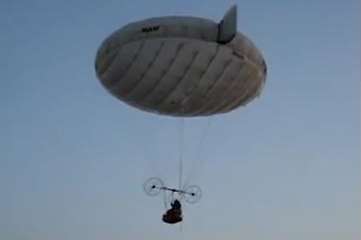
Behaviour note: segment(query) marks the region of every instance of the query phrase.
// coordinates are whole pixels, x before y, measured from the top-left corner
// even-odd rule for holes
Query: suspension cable
[[[178,188],[180,189],[182,188],[183,168],[183,160],[184,142],[184,137],[185,119],[183,118],[180,119],[179,132],[179,177]]]
[[[189,175],[187,175],[187,178],[184,183],[185,185],[184,187],[189,184],[190,181],[194,176],[196,172],[196,164],[198,164],[198,167],[201,168],[203,164],[203,160],[202,156],[204,145],[205,142],[209,133],[210,129],[211,122],[211,118],[209,117],[208,116],[206,125],[203,128],[196,150],[195,157],[194,161],[192,161],[192,166],[191,171]]]

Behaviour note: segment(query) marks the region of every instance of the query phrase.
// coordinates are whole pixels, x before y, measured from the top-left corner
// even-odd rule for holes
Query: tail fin
[[[218,42],[224,44],[225,44],[231,41],[235,36],[237,32],[237,6],[233,5],[226,13],[223,18],[220,22],[219,24],[218,37]]]

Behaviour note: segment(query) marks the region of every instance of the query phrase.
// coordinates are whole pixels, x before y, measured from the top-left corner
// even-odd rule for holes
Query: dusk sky
[[[0,71],[0,240],[91,240],[176,239],[199,240],[233,239],[258,240],[359,240],[361,236],[360,70],[361,52],[360,0],[265,1],[257,0],[149,1],[35,0],[1,0],[0,5]],[[161,216],[165,211],[161,197],[149,197],[142,191],[142,184],[149,177],[161,177],[168,186],[175,186],[178,180],[179,132],[180,119],[147,113],[130,107],[110,95],[102,86],[96,76],[94,66],[96,51],[105,37],[127,23],[156,16],[181,15],[203,17],[218,21],[232,4],[238,4],[238,30],[248,36],[263,53],[268,67],[268,75],[262,95],[246,106],[229,113],[206,118],[185,119],[184,176],[192,184],[202,187],[203,197],[199,203],[192,205],[184,203],[184,222],[181,227],[167,225],[161,222]]]

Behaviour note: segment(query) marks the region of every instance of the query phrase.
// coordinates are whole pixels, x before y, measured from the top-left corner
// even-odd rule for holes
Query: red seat
[[[170,209],[163,215],[162,219],[165,223],[172,224],[174,224],[182,221],[182,214],[180,210],[178,209]]]

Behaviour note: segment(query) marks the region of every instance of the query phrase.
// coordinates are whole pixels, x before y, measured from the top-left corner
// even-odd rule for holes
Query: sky
[[[0,73],[0,239],[13,240],[179,239],[198,240],[229,239],[266,240],[359,240],[361,236],[360,87],[360,58],[361,49],[360,2],[356,0],[263,1],[259,0],[230,1],[140,0],[127,1],[43,0],[22,1],[18,0],[1,0],[0,5]],[[192,205],[184,203],[184,222],[181,227],[166,225],[159,220],[164,210],[161,197],[149,197],[143,193],[142,184],[149,177],[160,177],[169,187],[177,184],[177,163],[180,145],[180,119],[149,114],[130,107],[110,96],[97,79],[94,68],[95,54],[102,40],[113,31],[130,22],[151,17],[173,15],[197,16],[219,21],[227,9],[235,2],[238,6],[238,30],[250,37],[265,56],[268,67],[267,81],[262,96],[246,106],[230,113],[206,118],[185,119],[184,124],[184,174],[191,184],[197,184],[202,188],[203,196],[199,203]]]

